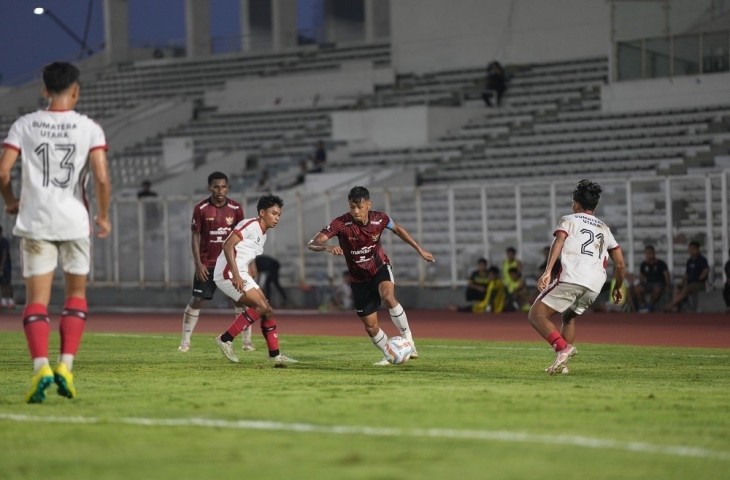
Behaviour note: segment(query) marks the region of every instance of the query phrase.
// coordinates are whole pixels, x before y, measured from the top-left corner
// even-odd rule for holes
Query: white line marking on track
[[[20,414],[0,413],[0,420],[27,423],[92,424],[119,424],[158,427],[187,427],[220,428],[244,430],[278,431],[346,435],[360,435],[380,437],[392,437],[443,438],[557,445],[658,454],[676,457],[688,457],[730,460],[730,452],[717,451],[704,448],[679,445],[661,445],[642,442],[629,442],[572,435],[550,435],[494,430],[424,429],[395,428],[337,425],[332,426],[303,423],[288,423],[268,421],[241,420],[237,421],[197,418],[148,418],[126,417],[117,418],[109,417],[105,418],[77,416],[41,416]]]

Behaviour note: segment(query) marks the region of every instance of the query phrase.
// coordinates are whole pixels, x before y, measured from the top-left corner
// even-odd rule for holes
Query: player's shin
[[[406,314],[402,306],[399,304],[393,308],[389,309],[390,316],[393,323],[398,329],[401,335],[409,341],[413,346],[414,344],[412,334],[411,330],[410,330]]]
[[[270,357],[275,357],[280,354],[279,347],[278,334],[276,321],[272,315],[271,315],[261,320],[261,330],[266,342]]]
[[[48,316],[47,307],[41,304],[30,304],[23,310],[23,322],[24,330],[30,354],[34,364],[34,370],[37,371],[44,365],[48,365],[48,341],[50,333],[50,324]]]
[[[251,325],[259,318],[257,312],[252,308],[248,308],[239,315],[238,315],[234,321],[229,327],[225,333],[221,335],[221,340],[225,342],[231,341],[243,331],[247,327]]]
[[[388,338],[384,331],[380,329],[375,336],[371,337],[371,340],[374,345],[382,351],[385,356],[386,347]]]
[[[183,319],[182,332],[181,345],[186,345],[190,344],[191,336],[198,321],[200,312],[200,309],[194,309],[188,304],[185,309]]]
[[[62,312],[60,324],[61,347],[60,350],[60,361],[66,364],[70,371],[73,367],[73,360],[78,350],[86,323],[87,313],[87,303],[86,298],[72,297],[67,299]]]

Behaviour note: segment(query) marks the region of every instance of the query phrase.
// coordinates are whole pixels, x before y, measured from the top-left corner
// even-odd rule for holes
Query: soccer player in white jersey
[[[20,248],[26,289],[26,303],[23,313],[24,330],[34,367],[34,375],[25,400],[29,403],[41,403],[45,398],[45,390],[55,382],[61,395],[71,399],[77,396],[72,374],[73,362],[79,346],[87,317],[86,278],[90,270],[90,221],[85,190],[89,169],[93,175],[97,208],[95,220],[97,237],[104,238],[110,234],[111,226],[108,214],[111,189],[106,152],[107,148],[105,136],[101,127],[89,118],[74,111],[79,98],[79,70],[68,62],[54,62],[43,69],[44,95],[49,101],[48,108],[22,116],[12,125],[5,141],[0,159],[0,190],[4,199],[6,212],[18,216],[12,233],[21,238]],[[60,321],[61,344],[59,361],[54,370],[49,367],[48,344],[50,328],[48,310],[54,274],[59,259],[64,272],[65,288],[65,302]],[[11,169],[20,156],[22,164],[22,187],[19,201],[14,194],[11,182]]]
[[[267,299],[249,271],[249,266],[257,256],[262,254],[268,230],[276,227],[282,214],[283,200],[279,197],[272,194],[267,194],[259,198],[257,205],[258,216],[240,221],[224,242],[222,250],[217,259],[213,276],[217,288],[239,304],[245,304],[248,308],[239,315],[225,332],[214,339],[225,356],[231,361],[236,363],[240,361],[235,354],[232,343],[234,338],[257,320],[261,319],[261,330],[267,345],[270,359],[277,366],[298,362],[280,352],[277,327],[272,308]]]
[[[621,303],[625,266],[622,252],[609,227],[594,215],[602,190],[599,184],[586,180],[581,180],[573,192],[572,214],[562,217],[556,229],[544,272],[538,280],[538,288],[541,292],[529,311],[528,318],[533,327],[553,348],[558,356],[546,370],[547,374],[568,373],[567,362],[577,351],[573,345],[575,337],[575,317],[583,313],[595,300],[606,281],[606,268],[609,255],[614,263],[615,284],[611,294],[615,304]],[[551,283],[551,270],[559,257],[563,266],[556,280]],[[563,315],[560,333],[549,319],[558,311]]]

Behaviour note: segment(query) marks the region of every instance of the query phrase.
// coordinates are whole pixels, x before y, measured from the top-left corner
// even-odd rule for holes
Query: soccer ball
[[[391,364],[398,365],[406,363],[408,361],[413,350],[412,344],[404,338],[399,336],[394,336],[387,341],[385,351],[385,357]]]

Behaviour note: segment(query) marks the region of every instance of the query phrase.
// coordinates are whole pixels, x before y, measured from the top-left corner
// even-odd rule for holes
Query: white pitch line
[[[0,413],[0,420],[29,423],[90,424],[119,424],[158,427],[188,427],[221,428],[241,430],[282,431],[290,432],[347,435],[358,435],[382,437],[448,438],[452,439],[544,444],[553,446],[558,445],[597,449],[606,449],[681,457],[707,458],[727,461],[730,460],[730,452],[717,451],[703,448],[679,445],[663,445],[640,442],[629,442],[573,435],[549,435],[497,430],[422,429],[336,425],[332,426],[303,423],[292,423],[245,420],[234,421],[199,418],[149,418],[127,417],[116,418],[108,417],[103,418],[78,416],[39,416],[20,414]]]

